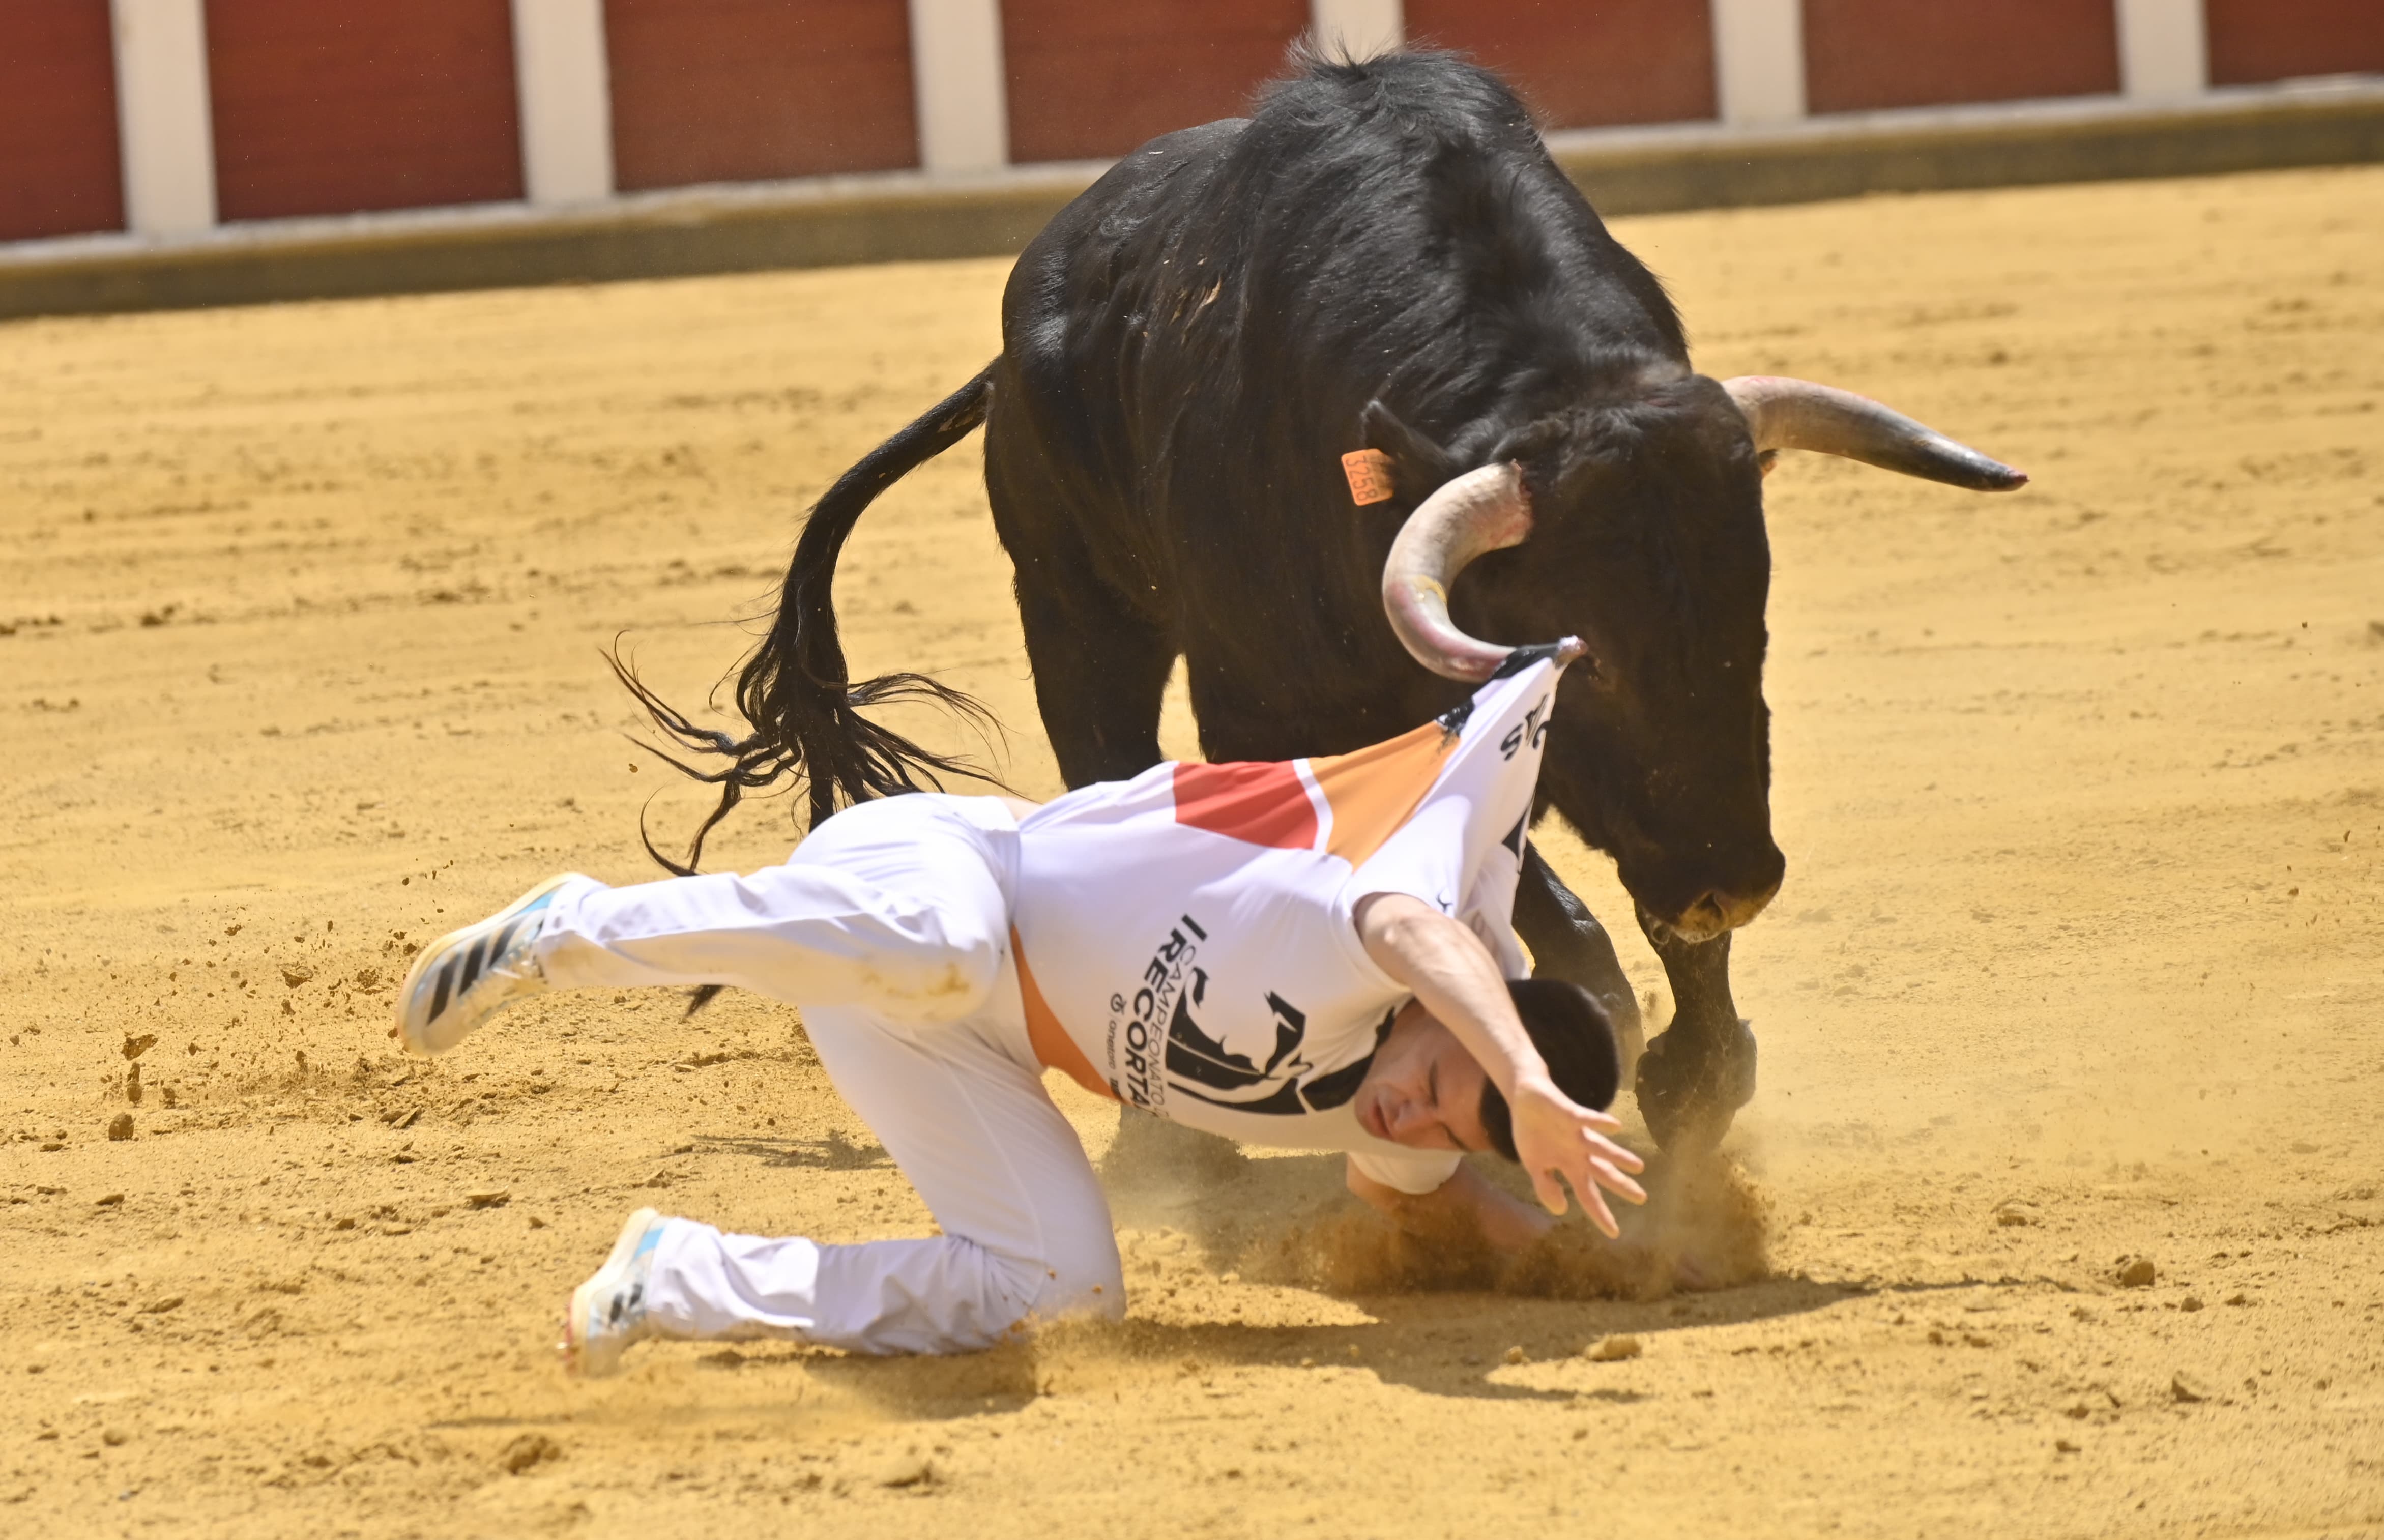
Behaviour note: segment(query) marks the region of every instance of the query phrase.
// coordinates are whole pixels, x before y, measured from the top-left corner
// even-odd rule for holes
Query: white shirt
[[[1461,920],[1483,939],[1508,977],[1529,972],[1511,927],[1512,907],[1558,668],[1547,649],[1523,649],[1465,705],[1396,739],[1349,754],[1269,764],[1162,764],[1129,781],[1082,787],[1022,820],[1014,938],[1031,1035],[1040,1059],[1099,1093],[1190,1126],[1257,1145],[1348,1151],[1369,1177],[1407,1193],[1433,1191],[1456,1172],[1458,1153],[1411,1149],[1367,1134],[1349,1104],[1395,1012],[1412,996],[1365,954],[1351,912],[1372,893],[1406,893]]]

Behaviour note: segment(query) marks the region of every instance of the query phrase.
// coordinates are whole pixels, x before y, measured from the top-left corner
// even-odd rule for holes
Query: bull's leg
[[[1639,921],[1666,970],[1676,1005],[1672,1024],[1645,1046],[1635,1082],[1637,1103],[1652,1135],[1668,1149],[1712,1145],[1726,1133],[1735,1111],[1753,1098],[1756,1076],[1756,1042],[1748,1025],[1739,1017],[1731,991],[1729,975],[1730,932],[1703,942],[1685,941],[1642,909]]]
[[[1160,632],[1120,610],[1098,589],[1058,592],[1052,583],[1027,580],[1023,565],[1017,590],[1022,623],[1041,719],[1067,786],[1129,778],[1161,761],[1157,725],[1175,649]]]
[[[1626,1086],[1645,1045],[1641,1011],[1608,932],[1542,857],[1535,844],[1527,844],[1513,912],[1514,926],[1532,952],[1535,975],[1563,979],[1585,988],[1604,1006],[1616,1032]]]
[[[1102,579],[1081,529],[1088,493],[1056,476],[1033,431],[1021,426],[1020,406],[997,395],[987,429],[985,476],[996,529],[1013,564],[1017,601],[1040,715],[1067,786],[1131,777],[1161,761],[1158,733],[1163,691],[1178,649],[1164,628],[1129,604]]]
[[[985,491],[994,506],[994,529],[1011,556],[1037,708],[1064,780],[1075,788],[1101,779],[1129,779],[1159,763],[1159,704],[1175,664],[1175,644],[1159,625],[1135,612],[1101,578],[1077,524],[1082,498],[1056,479],[1033,437],[1014,428],[1015,406],[998,401],[985,436]]]

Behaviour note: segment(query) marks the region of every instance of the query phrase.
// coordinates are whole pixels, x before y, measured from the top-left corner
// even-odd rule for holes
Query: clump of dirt
[[[554,1439],[542,1433],[532,1432],[520,1434],[509,1442],[498,1456],[497,1464],[509,1474],[520,1475],[541,1464],[561,1459],[564,1451]]]

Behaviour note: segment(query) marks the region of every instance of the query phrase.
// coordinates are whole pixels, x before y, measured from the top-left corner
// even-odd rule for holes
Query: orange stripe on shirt
[[[1437,780],[1445,760],[1460,739],[1434,720],[1397,737],[1343,755],[1310,758],[1309,766],[1332,812],[1332,826],[1324,849],[1356,865],[1362,864],[1411,817]]]
[[[1030,1044],[1037,1062],[1047,1069],[1057,1069],[1096,1096],[1113,1100],[1121,1099],[1057,1019],[1037,984],[1014,925],[1010,933]]]

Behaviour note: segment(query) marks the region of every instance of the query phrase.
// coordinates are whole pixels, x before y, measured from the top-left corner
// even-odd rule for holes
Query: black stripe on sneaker
[[[475,940],[463,961],[456,988],[458,996],[469,990],[480,975],[488,950],[488,938],[484,935]]]
[[[510,945],[515,941],[528,942],[543,924],[546,900],[542,899],[538,904],[514,916],[500,932],[490,953],[492,965],[505,954]]]
[[[432,1003],[426,1021],[434,1022],[442,1014],[449,1001],[455,962],[451,958],[440,967]]]

